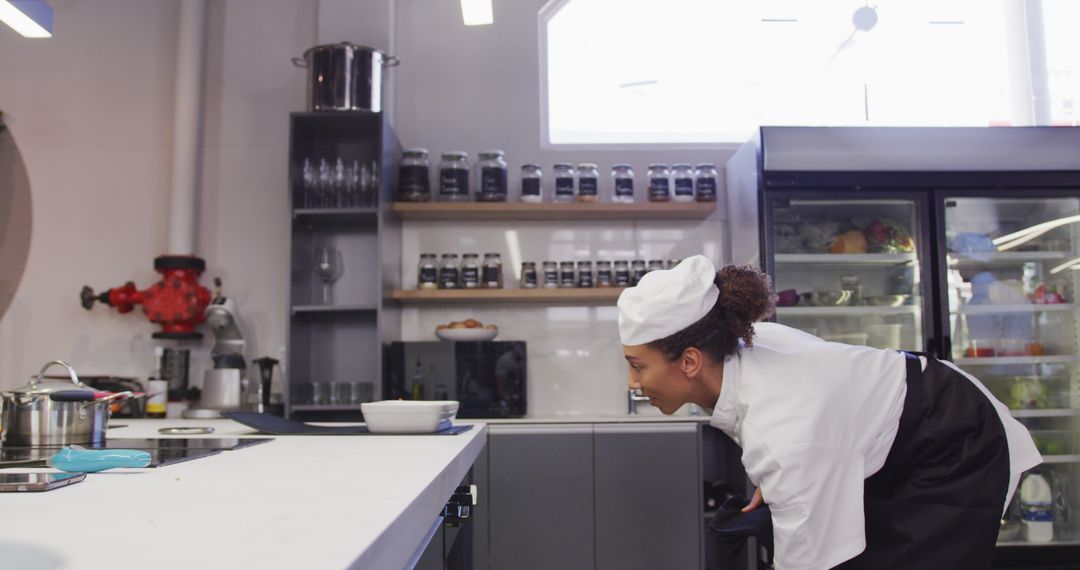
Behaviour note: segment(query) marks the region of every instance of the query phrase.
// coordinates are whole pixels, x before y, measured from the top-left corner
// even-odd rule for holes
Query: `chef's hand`
[[[756,509],[763,504],[762,494],[760,488],[756,488],[753,496],[748,505],[740,511],[744,513],[750,512]]]

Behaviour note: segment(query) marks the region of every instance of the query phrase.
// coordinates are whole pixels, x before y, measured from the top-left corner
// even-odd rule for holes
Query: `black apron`
[[[960,373],[931,357],[924,372],[917,357],[907,353],[907,391],[896,437],[882,469],[864,481],[864,495],[866,551],[835,568],[846,570],[935,569],[976,570],[990,568],[1010,478],[1010,456],[1004,427],[994,406],[981,390]]]

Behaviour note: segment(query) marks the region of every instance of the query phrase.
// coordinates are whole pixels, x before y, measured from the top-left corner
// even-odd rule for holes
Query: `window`
[[[704,143],[742,142],[759,125],[849,126],[853,125],[956,126],[1078,124],[1076,105],[1080,92],[1080,36],[1072,32],[1080,17],[1080,4],[1071,0],[1016,1],[1012,0],[852,0],[666,0],[662,3],[637,0],[555,0],[539,12],[546,110],[544,130],[547,144]]]

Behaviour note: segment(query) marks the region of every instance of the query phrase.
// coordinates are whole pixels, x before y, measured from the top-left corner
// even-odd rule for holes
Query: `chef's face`
[[[629,388],[642,390],[643,394],[650,398],[650,404],[669,416],[690,400],[693,389],[694,380],[686,372],[684,357],[670,362],[661,352],[647,345],[630,346],[624,345],[624,355],[629,365],[628,384]]]

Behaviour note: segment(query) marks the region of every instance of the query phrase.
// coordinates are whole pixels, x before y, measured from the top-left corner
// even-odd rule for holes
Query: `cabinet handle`
[[[468,486],[459,486],[451,496],[444,508],[443,512],[444,522],[447,526],[455,527],[459,526],[472,516],[472,509],[477,503],[477,489],[476,485],[470,485]]]

